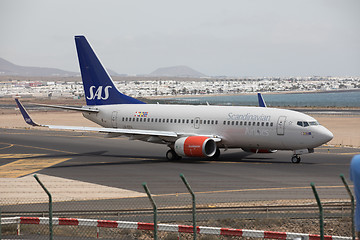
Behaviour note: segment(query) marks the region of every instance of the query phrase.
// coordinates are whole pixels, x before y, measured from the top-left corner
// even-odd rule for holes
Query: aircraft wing
[[[174,132],[166,131],[141,130],[133,129],[108,128],[96,127],[91,127],[71,126],[51,125],[47,125],[39,124],[32,120],[25,108],[18,99],[15,99],[16,102],[24,119],[26,123],[33,126],[46,127],[50,128],[51,129],[68,130],[91,131],[99,132],[104,133],[115,133],[119,134],[140,135],[156,136],[173,137],[178,137],[178,134]],[[54,106],[52,105],[44,105],[47,106]]]
[[[33,126],[46,127],[51,129],[66,130],[89,131],[104,133],[108,133],[108,137],[115,137],[123,135],[132,136],[138,136],[132,138],[134,139],[143,140],[144,138],[147,139],[153,137],[158,137],[162,139],[165,138],[169,141],[173,141],[180,137],[187,136],[193,136],[196,134],[186,133],[179,133],[168,131],[147,130],[135,129],[108,128],[98,127],[91,127],[71,126],[51,125],[47,125],[39,124],[32,120],[25,108],[17,98],[15,100],[26,123]],[[213,138],[215,142],[222,141],[220,137],[210,135],[206,137]]]

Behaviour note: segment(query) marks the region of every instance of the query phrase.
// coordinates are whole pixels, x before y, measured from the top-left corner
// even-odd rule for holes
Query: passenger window
[[[273,122],[272,123],[271,121],[270,126],[273,127]]]
[[[152,117],[151,122],[154,122],[154,119]]]
[[[189,119],[187,119],[186,121],[187,125],[189,123]]]
[[[176,121],[178,120],[174,119],[174,123],[178,122]]]
[[[213,121],[212,119],[211,124],[214,124],[214,120]]]
[[[264,126],[264,122],[263,123],[262,121],[261,126]]]
[[[236,120],[235,125],[238,125],[239,122],[237,121]]]
[[[226,121],[225,122],[224,120],[223,125],[226,125]]]
[[[191,120],[191,124],[195,123],[194,122],[194,120]]]
[[[200,124],[202,124],[202,120],[200,120]]]
[[[247,124],[247,122],[244,122],[244,126],[248,125]]]
[[[216,120],[215,122],[216,126],[218,124],[218,120]]]
[[[269,125],[268,121],[267,123],[266,121],[266,127],[270,126]]]
[[[231,125],[234,125],[234,121],[232,121]]]
[[[128,121],[128,118],[126,116],[125,121]]]
[[[257,126],[260,126],[260,122],[257,122]]]
[[[229,121],[228,120],[227,125],[230,125],[232,123]]]
[[[242,125],[242,121],[240,121],[240,127]]]

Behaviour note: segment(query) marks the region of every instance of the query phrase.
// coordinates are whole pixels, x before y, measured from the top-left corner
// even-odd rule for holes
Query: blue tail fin
[[[122,104],[145,104],[141,101],[123,94],[116,88],[110,76],[102,65],[100,61],[84,36],[75,36],[75,40],[81,72],[85,95],[87,105],[99,105]]]
[[[257,93],[258,97],[259,108],[260,107],[267,107],[267,106],[263,98],[261,93]]]

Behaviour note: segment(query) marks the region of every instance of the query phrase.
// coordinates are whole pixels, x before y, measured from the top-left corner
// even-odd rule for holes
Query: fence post
[[[46,193],[48,195],[49,199],[49,234],[50,240],[53,240],[53,223],[52,218],[53,214],[52,209],[52,197],[50,193],[42,183],[36,174],[34,174],[34,177]]]
[[[191,187],[187,181],[184,175],[181,172],[180,176],[185,185],[190,193],[192,197],[192,206],[193,224],[193,239],[196,240],[197,238],[197,234],[196,217],[196,202],[195,195],[191,188]]]
[[[153,205],[154,217],[154,238],[155,240],[159,239],[157,237],[157,229],[158,231],[157,224],[157,207],[155,202],[148,188],[146,183],[144,183],[142,184],[147,194],[149,199],[150,199],[151,204]]]
[[[355,209],[355,204],[354,197],[351,191],[343,174],[340,174],[340,178],[342,179],[343,184],[344,184],[349,196],[350,196],[351,202],[351,213],[352,229],[352,239],[355,240],[356,236],[355,227],[354,215]]]
[[[323,208],[318,194],[316,190],[315,185],[312,181],[310,185],[311,185],[311,186],[315,197],[319,208],[320,227],[320,239],[323,240],[324,240],[324,225],[323,212]]]

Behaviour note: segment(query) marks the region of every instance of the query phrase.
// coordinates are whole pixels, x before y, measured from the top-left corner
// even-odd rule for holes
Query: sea
[[[309,92],[301,93],[262,93],[262,94],[267,106],[282,107],[356,107],[360,107],[360,88],[359,90],[345,91],[318,92],[314,93]],[[165,99],[171,103],[200,104],[221,105],[257,106],[258,104],[257,93],[249,94],[214,96],[195,96],[171,98]]]

